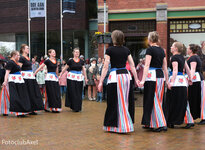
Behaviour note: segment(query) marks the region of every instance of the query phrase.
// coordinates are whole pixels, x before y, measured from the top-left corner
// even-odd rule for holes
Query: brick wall
[[[134,9],[134,11],[138,9],[145,12],[150,9],[151,9],[155,10],[156,8],[157,3],[167,3],[168,7],[168,12],[169,10],[169,8],[173,8],[177,10],[177,7],[183,7],[182,9],[186,10],[186,7],[189,7],[189,11],[192,7],[198,8],[196,7],[201,7],[205,6],[205,0],[163,0],[126,0],[128,1],[122,0],[106,0],[108,8],[108,12],[111,13],[112,10],[116,10],[131,11]],[[167,44],[168,35],[167,30],[168,32],[168,25],[166,21],[164,22],[157,22],[156,30],[159,32],[160,38],[160,46],[166,50],[167,51],[169,51],[170,48],[167,47],[168,43]],[[98,0],[98,3],[99,7],[105,6],[104,5],[104,0]],[[99,55],[103,54],[102,53],[101,51],[103,50],[101,45],[99,45]],[[99,25],[99,31],[103,32],[102,31],[101,27]]]
[[[19,33],[26,32],[28,31],[27,22],[27,16],[28,12],[27,7],[28,6],[27,1],[23,0],[1,0],[0,3],[0,33]],[[63,23],[64,30],[84,30],[88,28],[87,17],[86,5],[87,5],[85,0],[77,0],[76,7],[76,14],[70,14],[66,13],[64,14]],[[48,0],[47,4],[48,26],[48,30],[60,30],[60,0],[59,1],[55,0]],[[33,18],[31,22],[31,32],[40,32],[44,31],[44,18]]]
[[[159,32],[160,41],[160,45],[162,48],[167,49],[167,22],[157,22],[157,28],[156,26],[157,30],[158,34]]]
[[[201,6],[205,6],[205,0],[167,0],[168,7],[188,7]]]
[[[154,8],[156,7],[156,3],[167,3],[168,5],[168,7],[186,7],[201,6],[205,6],[205,1],[203,0],[170,0],[106,0],[108,5],[108,9],[110,10],[125,9],[135,9],[150,8]],[[104,0],[98,0],[98,2],[99,6],[103,6]]]

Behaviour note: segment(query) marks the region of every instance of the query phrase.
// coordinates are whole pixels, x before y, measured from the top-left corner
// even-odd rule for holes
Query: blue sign
[[[63,0],[63,13],[75,13],[76,11],[76,0]]]

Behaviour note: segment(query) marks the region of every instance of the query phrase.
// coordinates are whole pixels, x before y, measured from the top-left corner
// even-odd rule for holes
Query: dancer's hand
[[[2,85],[2,87],[7,87],[5,86],[9,83],[6,81],[4,81]]]
[[[139,83],[139,87],[142,87],[140,88],[144,87],[144,83],[146,82],[142,81],[140,82]]]
[[[168,83],[168,88],[170,91],[173,85],[173,82],[169,82],[171,83]]]
[[[19,66],[22,67],[23,65],[23,63],[18,62]]]
[[[138,81],[137,79],[136,84],[139,88],[140,83],[139,79]]]
[[[188,80],[188,84],[191,85],[193,84],[192,80]]]

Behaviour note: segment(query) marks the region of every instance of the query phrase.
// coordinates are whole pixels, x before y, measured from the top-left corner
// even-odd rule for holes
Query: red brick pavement
[[[137,150],[141,149],[154,150],[177,150],[190,149],[205,150],[205,126],[196,125],[193,129],[186,130],[181,128],[170,129],[166,132],[159,133],[155,133],[142,129],[140,123],[142,115],[142,107],[136,107],[135,122],[135,132],[128,134],[107,133],[102,130],[104,115],[106,107],[106,103],[96,103],[98,102],[83,100],[83,110],[79,113],[74,113],[68,108],[63,108],[63,112],[58,114],[44,112],[36,116],[30,116],[26,118],[6,117],[0,116],[0,150],[31,150],[35,149],[44,150],[56,150],[60,149],[65,150]],[[7,145],[2,143],[9,140],[16,141],[28,140],[33,141],[39,140],[37,145]]]

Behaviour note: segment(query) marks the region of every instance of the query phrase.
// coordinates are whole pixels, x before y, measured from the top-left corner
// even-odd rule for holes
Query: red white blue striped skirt
[[[154,103],[151,115],[150,126],[150,128],[157,128],[166,126],[166,121],[163,111],[162,106],[164,91],[164,79],[162,78],[157,78],[156,80],[156,84],[154,96]]]
[[[10,103],[10,99],[9,94],[8,87],[3,87],[1,91],[0,100],[0,114],[10,114],[9,109]]]
[[[17,116],[18,115],[25,115],[29,113],[17,112],[11,112],[9,111],[10,105],[10,98],[9,94],[8,85],[7,87],[3,87],[1,91],[0,98],[0,114],[7,114],[5,115],[13,114]]]
[[[194,122],[193,118],[191,114],[190,109],[189,103],[187,100],[187,106],[185,115],[184,119],[184,123],[189,124],[193,124]]]
[[[203,81],[205,80],[201,81],[201,119],[204,120],[205,118],[205,81]]]
[[[130,83],[130,74],[118,74],[116,75],[117,83],[117,89],[118,107],[118,126],[116,127],[108,126],[104,126],[104,130],[106,131],[122,133],[133,132],[134,130],[134,128],[132,120],[128,109],[129,99]]]

